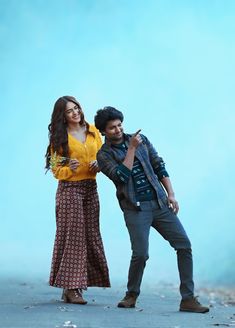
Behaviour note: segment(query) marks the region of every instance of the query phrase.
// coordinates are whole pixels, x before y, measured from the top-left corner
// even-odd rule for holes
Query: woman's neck
[[[83,130],[84,129],[84,125],[80,125],[80,123],[76,123],[72,124],[69,124],[67,127],[68,132],[79,132]]]
[[[86,133],[87,135],[86,126],[85,124],[81,126],[80,124],[73,124],[68,126],[67,132],[80,142],[85,143],[86,139]]]

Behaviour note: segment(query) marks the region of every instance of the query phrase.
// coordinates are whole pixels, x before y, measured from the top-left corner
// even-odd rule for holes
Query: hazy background
[[[235,157],[234,134],[235,113],[234,109],[235,43],[235,1],[231,0],[158,0],[67,0],[61,1],[0,0],[0,81],[1,103],[1,195],[0,200],[1,225],[0,258],[1,276],[48,279],[55,229],[54,203],[57,182],[50,173],[44,174],[44,156],[48,140],[47,129],[54,103],[62,95],[75,95],[83,106],[87,120],[92,123],[96,110],[106,105],[113,105],[125,113],[124,127],[127,132],[133,132],[140,128],[149,138],[165,161],[181,208],[179,215],[192,241],[194,254],[195,281],[197,285],[210,284],[235,284],[234,199],[235,177],[234,173]],[[126,282],[130,253],[129,239],[112,183],[100,173],[98,179],[101,207],[101,229],[113,285]],[[152,230],[150,245],[150,257],[145,271],[144,284],[149,285],[162,281],[178,282],[175,251],[156,233]]]

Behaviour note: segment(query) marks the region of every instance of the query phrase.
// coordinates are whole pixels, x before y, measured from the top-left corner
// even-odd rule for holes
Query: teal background
[[[235,113],[234,109],[235,43],[235,2],[231,0],[188,1],[184,0],[129,0],[76,0],[56,1],[0,0],[0,44],[1,136],[0,140],[1,158],[1,199],[0,203],[1,223],[0,258],[1,276],[16,277],[41,277],[48,279],[55,229],[54,204],[57,182],[50,173],[44,173],[44,156],[48,140],[47,129],[54,103],[61,95],[74,95],[81,103],[87,119],[91,124],[97,109],[107,105],[113,106],[123,111],[125,131],[131,133],[140,128],[149,138],[165,161],[180,205],[179,216],[193,243],[195,284],[235,284],[234,201],[235,178],[234,173],[235,156],[234,135]],[[112,281],[125,284],[130,256],[129,238],[115,196],[115,190],[111,182],[100,173],[98,179],[101,207],[101,229]],[[150,237],[150,257],[145,271],[144,285],[162,281],[178,282],[178,277],[174,250],[153,230]]]

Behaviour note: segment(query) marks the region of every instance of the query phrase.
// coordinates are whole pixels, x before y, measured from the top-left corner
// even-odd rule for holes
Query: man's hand
[[[175,197],[170,195],[169,197],[168,195],[168,204],[169,208],[171,208],[174,213],[177,214],[179,210],[179,206],[177,201],[176,201]]]
[[[140,135],[139,134],[141,130],[140,128],[136,133],[134,133],[130,139],[129,146],[129,147],[133,148],[137,148],[139,145],[140,144],[142,143],[142,139]]]

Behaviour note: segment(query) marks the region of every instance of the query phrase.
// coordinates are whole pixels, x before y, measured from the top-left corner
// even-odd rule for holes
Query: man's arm
[[[169,177],[165,177],[160,180],[165,189],[167,193],[168,199],[168,204],[171,209],[172,207],[173,212],[176,214],[177,214],[179,210],[179,206],[177,200],[176,202],[175,196],[171,182]]]
[[[120,179],[117,174],[117,171],[119,164],[113,157],[111,152],[104,150],[101,148],[102,149],[98,151],[97,156],[97,161],[100,169],[103,174],[104,174],[115,183],[121,182],[120,181]]]
[[[97,155],[97,160],[101,171],[107,176],[115,183],[127,183],[131,175],[131,173],[134,161],[135,153],[136,149],[142,141],[142,140],[139,134],[140,130],[138,130],[130,139],[130,140],[127,152],[125,157],[122,163],[118,163],[112,155],[112,153],[107,151],[102,151],[104,150],[99,151]]]
[[[148,149],[149,159],[152,167],[159,180],[161,181],[161,179],[165,177],[169,177],[169,175],[165,167],[165,163],[162,157],[160,157],[158,153],[150,142],[146,136],[144,136],[142,137],[145,144]]]
[[[132,170],[134,161],[135,153],[135,152],[137,148],[142,142],[141,136],[139,134],[141,130],[139,130],[135,133],[134,133],[130,139],[128,148],[126,156],[122,164],[126,166],[129,170]]]
[[[150,161],[154,171],[160,181],[164,187],[166,191],[168,199],[168,204],[175,214],[177,214],[179,210],[179,206],[177,200],[176,202],[175,196],[172,185],[170,180],[169,175],[165,167],[165,164],[163,158],[158,155],[158,153],[150,142],[147,138],[148,137],[144,137],[144,141],[148,149]]]

